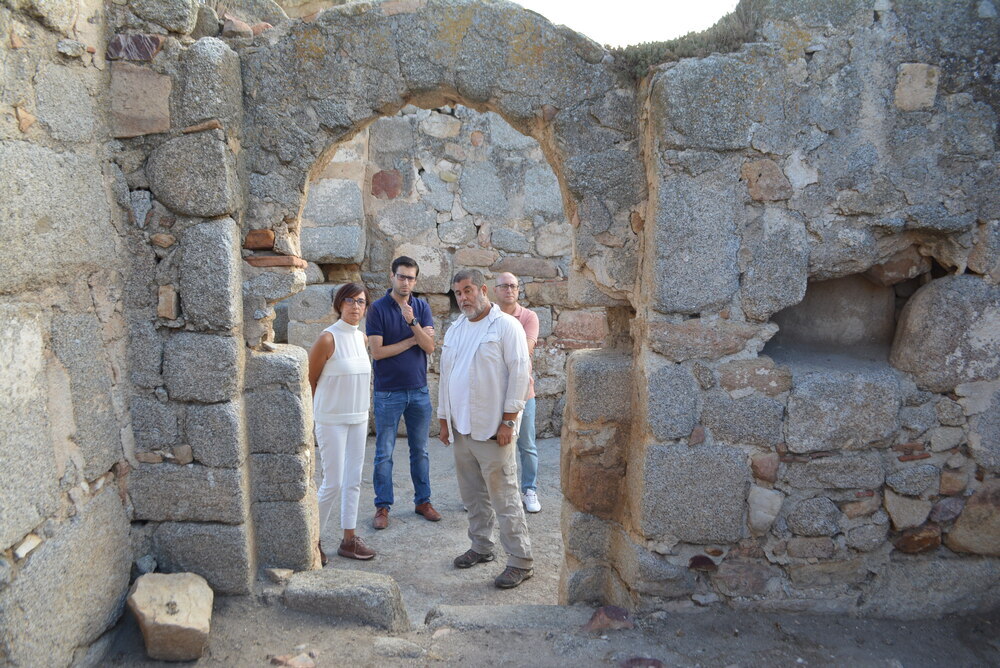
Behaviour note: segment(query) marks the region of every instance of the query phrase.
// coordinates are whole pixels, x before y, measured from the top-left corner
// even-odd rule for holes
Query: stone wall
[[[301,245],[310,285],[302,292],[276,306],[275,340],[309,348],[322,330],[335,319],[330,296],[346,280],[364,281],[376,299],[388,289],[389,263],[400,253],[416,258],[422,267],[417,290],[432,306],[436,329],[442,335],[459,313],[449,294],[451,274],[459,267],[479,267],[489,279],[505,270],[516,274],[523,285],[520,300],[539,315],[540,329],[535,362],[538,431],[543,437],[560,434],[565,388],[565,361],[569,350],[602,346],[609,335],[604,305],[614,303],[580,275],[574,279],[574,294],[568,290],[572,249],[572,227],[565,218],[559,184],[536,140],[515,131],[497,113],[482,114],[463,106],[430,110],[409,106],[393,117],[380,119],[339,147],[328,165],[311,183],[302,215]],[[433,357],[429,382],[436,387],[438,353]]]
[[[129,411],[128,325],[122,302],[127,290],[126,218],[115,203],[125,192],[106,159],[118,146],[108,139],[108,67],[104,55],[102,4],[98,2],[0,4],[0,208],[5,241],[0,250],[0,461],[4,481],[0,497],[0,663],[65,665],[82,657],[117,619],[124,602],[132,556],[128,538],[128,501],[123,488],[134,450]]]
[[[621,427],[569,403],[562,441],[571,463],[589,460],[625,472],[624,484],[600,494],[614,502],[604,505],[588,500],[589,476],[566,476],[567,600],[608,600],[643,609],[723,600],[736,607],[847,612],[885,616],[934,615],[994,606],[1000,591],[997,441],[991,408],[998,400],[1000,289],[996,285],[997,85],[995,67],[1000,47],[993,3],[770,3],[766,5],[761,41],[735,53],[662,65],[644,85],[650,202],[644,232],[644,270],[635,294],[633,421],[628,437],[620,438]],[[589,355],[570,362],[589,373],[570,377],[569,397],[593,389],[589,377],[616,362]],[[760,350],[779,328],[788,328],[768,357]],[[621,454],[611,455],[605,443],[620,443]]]

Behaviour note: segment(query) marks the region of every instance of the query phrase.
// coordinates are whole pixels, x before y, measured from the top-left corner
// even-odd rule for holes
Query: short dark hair
[[[413,267],[416,271],[416,275],[419,276],[419,266],[415,260],[407,256],[400,256],[393,260],[391,264],[391,271],[395,274],[398,267],[402,266]]]
[[[355,297],[359,295],[363,295],[366,302],[366,307],[371,304],[368,288],[360,284],[354,282],[345,284],[338,289],[333,298],[333,306],[338,316],[341,314],[341,309],[344,299],[348,297]]]
[[[471,280],[474,286],[481,288],[487,283],[484,275],[479,269],[471,268],[467,268],[459,271],[455,274],[451,282],[452,286],[465,280]]]

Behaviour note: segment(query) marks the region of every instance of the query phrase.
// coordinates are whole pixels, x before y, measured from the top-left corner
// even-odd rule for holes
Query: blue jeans
[[[535,440],[535,424],[536,402],[534,396],[526,402],[523,412],[517,443],[521,476],[521,488],[522,494],[529,489],[537,490],[536,481],[538,462],[537,450]]]
[[[373,477],[376,507],[389,507],[394,503],[393,484],[393,454],[400,418],[405,420],[410,459],[410,474],[414,488],[414,504],[419,505],[429,501],[431,495],[429,473],[428,437],[432,411],[428,387],[418,389],[374,392],[374,409],[376,432],[376,442]]]

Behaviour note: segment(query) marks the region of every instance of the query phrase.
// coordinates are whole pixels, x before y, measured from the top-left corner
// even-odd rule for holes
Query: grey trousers
[[[477,441],[466,435],[455,433],[453,447],[460,495],[468,510],[469,529],[468,534],[474,551],[484,554],[493,552],[493,529],[499,518],[501,543],[508,556],[507,565],[522,568],[532,568],[531,549],[527,526],[516,479],[516,443],[502,447],[495,441]]]

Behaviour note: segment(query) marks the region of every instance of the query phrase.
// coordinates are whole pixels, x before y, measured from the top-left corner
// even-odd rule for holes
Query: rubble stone
[[[900,495],[890,490],[886,490],[884,500],[885,508],[892,520],[893,526],[896,530],[902,530],[917,527],[924,523],[928,516],[932,507],[932,502]]]
[[[993,556],[1000,556],[1000,480],[992,480],[986,483],[968,499],[962,512],[945,538],[946,545],[954,551]]]
[[[157,199],[173,212],[184,215],[207,217],[214,217],[229,214],[235,209],[237,193],[237,178],[234,157],[228,148],[221,131],[215,130],[179,136],[163,143],[151,153],[146,165],[150,186]]]
[[[932,488],[936,490],[939,484],[939,469],[932,465],[927,464],[902,469],[887,476],[885,483],[897,493],[912,496],[919,496]]]
[[[839,532],[839,523],[840,511],[828,497],[817,497],[798,502],[787,515],[786,520],[790,529],[798,535],[807,536],[830,536]]]
[[[716,359],[742,351],[750,340],[760,335],[759,328],[746,324],[719,319],[710,321],[702,318],[693,318],[680,323],[660,322],[649,322],[649,340],[653,349],[671,361],[680,362],[692,359]]]
[[[135,581],[127,600],[130,609],[135,616],[143,636],[146,652],[150,658],[167,661],[191,661],[201,658],[208,644],[214,594],[205,579],[193,573],[161,574],[149,572]]]
[[[285,605],[292,609],[313,614],[365,624],[400,632],[409,630],[409,623],[399,589],[394,580],[383,574],[329,568],[321,570],[296,573],[289,581],[283,596]]]
[[[781,492],[752,485],[748,497],[749,510],[748,521],[751,531],[755,535],[765,535],[779,514],[784,497]]]
[[[776,366],[773,360],[766,356],[762,356],[756,359],[728,362],[718,367],[719,383],[726,390],[731,393],[742,393],[745,389],[750,388],[765,395],[774,397],[791,389],[792,385],[792,374],[787,367]]]

